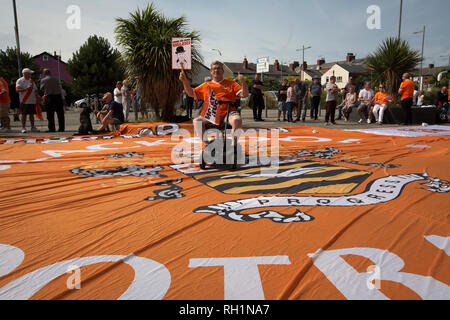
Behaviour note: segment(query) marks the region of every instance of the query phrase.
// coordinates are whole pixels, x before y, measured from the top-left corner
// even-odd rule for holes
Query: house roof
[[[422,75],[425,76],[431,76],[442,71],[449,69],[449,67],[447,66],[439,66],[441,67],[427,68],[423,68],[422,71]],[[415,69],[412,73],[413,75],[418,76],[419,76],[420,72],[420,69]]]
[[[47,55],[52,57],[56,60],[58,59],[57,56],[51,54],[45,51],[33,57],[33,59],[35,59],[43,55]],[[62,60],[60,60],[61,63],[66,64],[68,64]]]
[[[336,64],[341,67],[345,70],[349,72],[351,74],[363,74],[367,73],[367,69],[366,67],[362,65],[348,64]]]
[[[317,75],[317,76],[321,77],[322,75],[322,73],[321,72],[316,70],[307,69],[303,71],[305,72],[305,73],[312,77]]]
[[[233,74],[241,73],[242,74],[255,74],[257,69],[255,63],[248,63],[248,68],[246,69],[243,68],[243,64],[242,62],[238,63],[232,62],[224,62],[225,65],[230,69]],[[291,70],[288,66],[282,65],[280,63],[280,71],[275,70],[275,66],[271,63],[269,66],[269,72],[265,73],[264,74],[270,77],[271,76],[272,76],[290,75],[295,76],[299,74]]]

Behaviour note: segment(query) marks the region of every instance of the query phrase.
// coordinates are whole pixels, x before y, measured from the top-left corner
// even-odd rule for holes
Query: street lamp
[[[218,52],[220,56],[222,56],[221,51],[218,49],[214,49],[214,48],[210,50],[215,51],[217,51]]]
[[[303,44],[301,49],[298,49],[295,51],[299,52],[297,51],[302,51],[302,61],[301,63],[303,66],[304,62],[304,51],[308,49],[313,48],[311,46],[305,47]],[[300,79],[302,78],[301,75],[301,70],[300,73]]]
[[[423,88],[422,70],[423,60],[424,54],[423,56],[424,51],[424,47],[425,31],[425,26],[424,24],[423,29],[424,30],[415,32],[412,34],[418,34],[422,33],[423,37],[422,38],[422,45],[421,58],[420,75],[420,90],[424,89]]]
[[[448,59],[448,67],[450,67],[450,54],[449,52]],[[446,57],[448,56],[443,55],[439,56],[442,58]]]
[[[400,10],[399,19],[398,34],[398,39],[400,40],[401,29],[402,13],[403,0],[400,0]]]
[[[17,53],[18,69],[19,77],[21,77],[21,69],[20,51],[20,47],[19,34],[17,18],[16,2],[17,1],[13,0],[13,6],[15,25],[15,33],[17,48]]]

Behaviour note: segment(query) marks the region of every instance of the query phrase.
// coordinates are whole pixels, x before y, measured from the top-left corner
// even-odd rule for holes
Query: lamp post
[[[214,49],[214,48],[210,50],[215,51],[217,51],[218,52],[220,56],[222,56],[221,51],[218,49]]]
[[[301,63],[303,66],[304,62],[304,51],[308,49],[313,48],[311,46],[305,47],[303,44],[301,49],[298,49],[295,51],[299,52],[297,51],[302,51],[302,59]],[[301,67],[300,70],[300,79],[302,79],[301,74]]]
[[[402,8],[403,0],[400,0],[400,10],[399,19],[398,34],[398,39],[400,39],[401,30],[402,14]]]
[[[420,90],[424,89],[423,88],[423,82],[422,75],[423,69],[422,71],[423,61],[424,54],[423,56],[424,51],[424,47],[425,31],[425,26],[424,24],[423,29],[424,30],[415,32],[412,34],[418,34],[422,33],[423,37],[422,38],[422,45],[421,58],[420,75]]]
[[[447,66],[450,67],[450,52],[448,55],[448,64]],[[447,56],[443,55],[439,56],[442,58],[447,57]]]
[[[13,7],[15,24],[15,33],[17,48],[17,53],[18,71],[19,77],[21,77],[21,72],[22,66],[21,68],[20,51],[20,43],[19,38],[18,23],[17,18],[16,1],[14,0],[11,2],[13,3]]]

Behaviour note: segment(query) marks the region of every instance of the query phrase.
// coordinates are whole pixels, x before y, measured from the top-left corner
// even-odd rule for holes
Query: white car
[[[75,107],[80,108],[80,107],[83,108],[87,107],[89,104],[88,100],[85,98],[78,100],[74,102]]]

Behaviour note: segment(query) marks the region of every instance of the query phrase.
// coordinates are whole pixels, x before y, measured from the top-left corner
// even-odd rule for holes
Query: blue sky
[[[323,0],[286,0],[270,1],[266,0],[226,1],[208,0],[158,0],[154,2],[157,8],[167,16],[176,17],[183,15],[187,18],[189,28],[199,31],[202,39],[201,48],[205,64],[215,60],[241,62],[245,55],[250,62],[255,62],[256,58],[268,56],[272,64],[275,59],[287,64],[301,59],[301,52],[295,51],[303,45],[313,47],[305,51],[305,60],[310,64],[315,64],[319,57],[324,57],[327,62],[344,60],[347,52],[355,53],[357,58],[362,58],[376,49],[383,39],[390,36],[397,36],[400,0],[345,0],[341,1]],[[63,60],[67,61],[91,34],[96,34],[105,37],[116,47],[114,32],[116,17],[126,17],[138,7],[144,7],[150,2],[139,0],[42,0],[38,1],[16,0],[17,4],[21,45],[22,50],[34,55],[46,51],[53,53],[61,51]],[[414,49],[421,50],[422,36],[412,34],[426,25],[424,64],[447,65],[450,48],[449,20],[450,0],[403,0],[402,30],[401,35]],[[0,0],[3,4],[0,16],[0,49],[15,45],[13,12],[11,0]],[[78,5],[81,10],[81,28],[77,30],[69,30],[66,26],[66,20],[70,17],[66,12],[69,5]],[[381,14],[381,29],[368,30],[367,21],[370,15],[366,11],[371,4],[379,6]],[[212,49],[220,49],[221,56]]]

